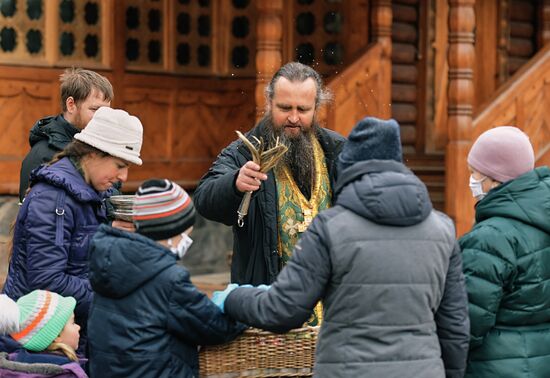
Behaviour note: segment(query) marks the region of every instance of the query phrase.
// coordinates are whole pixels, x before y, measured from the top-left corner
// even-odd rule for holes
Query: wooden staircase
[[[435,155],[410,155],[404,154],[404,164],[412,170],[426,185],[430,194],[433,206],[436,210],[444,211],[445,207],[445,159],[443,154]]]

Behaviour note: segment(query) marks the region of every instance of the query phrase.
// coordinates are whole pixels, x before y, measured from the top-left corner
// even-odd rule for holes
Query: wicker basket
[[[202,347],[199,354],[200,377],[205,378],[264,377],[312,377],[315,349],[319,327],[307,327],[293,330],[285,334],[277,334],[252,328],[248,329],[239,337],[232,342],[223,345]]]

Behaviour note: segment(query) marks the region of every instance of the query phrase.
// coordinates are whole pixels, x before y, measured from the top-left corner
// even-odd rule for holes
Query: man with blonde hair
[[[85,127],[92,117],[96,110],[103,106],[109,106],[114,96],[112,86],[108,79],[95,72],[80,68],[69,68],[60,77],[61,113],[56,116],[48,116],[37,121],[30,131],[29,140],[31,149],[23,160],[20,173],[19,199],[23,202],[29,183],[29,178],[31,171],[40,165],[51,160],[53,156],[73,140],[73,136]]]

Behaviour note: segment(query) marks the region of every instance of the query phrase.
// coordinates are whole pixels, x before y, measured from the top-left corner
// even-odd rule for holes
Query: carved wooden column
[[[542,23],[541,40],[543,45],[545,46],[549,44],[550,42],[550,0],[543,0],[542,7],[541,5],[542,17]]]
[[[380,87],[385,88],[384,93],[379,93],[381,115],[377,115],[382,118],[391,118],[391,77],[392,63],[391,59],[392,53],[392,43],[391,39],[392,21],[393,15],[392,11],[391,0],[374,0],[372,4],[372,33],[374,41],[382,45],[382,60],[381,79],[383,82]]]
[[[448,107],[448,143],[446,149],[446,199],[446,213],[455,220],[458,236],[470,230],[474,218],[473,199],[468,186],[469,176],[466,159],[471,145],[472,131],[472,120],[474,96],[473,70],[475,58],[474,36],[475,20],[474,4],[476,0],[449,0],[449,39],[448,62],[449,66]]]
[[[256,119],[258,120],[263,115],[265,108],[265,102],[264,89],[275,72],[281,67],[282,57],[282,33],[283,29],[282,20],[283,0],[256,0],[259,17],[257,23],[256,79],[256,89],[255,93],[256,105]]]

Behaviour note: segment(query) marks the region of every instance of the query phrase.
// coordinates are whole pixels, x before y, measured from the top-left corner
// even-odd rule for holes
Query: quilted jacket
[[[546,167],[541,167],[527,173],[492,190],[476,206],[476,224],[472,230],[460,239],[469,300],[469,311],[471,323],[471,343],[467,376],[474,377],[516,378],[521,377],[541,378],[550,376],[550,170]]]

